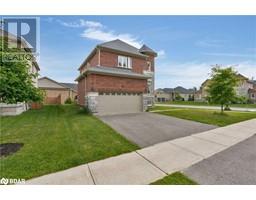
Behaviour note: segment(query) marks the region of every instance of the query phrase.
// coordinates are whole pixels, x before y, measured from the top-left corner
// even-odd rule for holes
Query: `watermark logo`
[[[7,62],[18,61],[22,61],[26,60],[29,61],[33,61],[39,57],[40,42],[39,39],[39,18],[35,17],[35,18],[31,17],[27,18],[27,17],[22,18],[16,17],[5,17],[1,19],[2,38],[3,36],[2,43],[3,51],[4,53],[2,57],[3,61]]]
[[[16,184],[25,184],[25,179],[18,179],[20,178],[16,179],[12,179],[4,178],[4,177],[0,179],[0,185]]]
[[[9,179],[4,178],[0,179],[0,184],[3,185],[7,185],[8,184],[8,180]]]

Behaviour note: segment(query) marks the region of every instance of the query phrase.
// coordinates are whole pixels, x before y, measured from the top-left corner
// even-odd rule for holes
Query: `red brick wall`
[[[152,70],[154,71],[154,56],[149,56],[148,58],[134,57],[130,56],[132,59],[132,71],[138,73],[143,73],[143,70],[148,70],[147,61],[150,61]],[[105,51],[104,50],[100,50],[100,64],[101,66],[110,67],[117,67],[118,63],[118,55],[122,55],[122,54]],[[88,62],[90,63],[90,66],[97,66],[98,64],[98,52],[99,54],[98,50],[91,58]],[[86,65],[86,63],[84,67],[80,69],[80,74],[83,70]],[[126,56],[125,54],[124,56]]]
[[[80,69],[80,73],[82,73],[83,72],[85,68],[87,63],[89,62],[90,66],[97,66],[98,64],[98,51],[96,51],[96,52],[86,64],[85,62],[85,65],[81,68]]]
[[[80,105],[84,105],[85,103],[86,87],[86,80],[88,79],[84,78],[80,80],[79,79],[78,86],[78,104]]]
[[[105,51],[101,50],[100,53],[100,64],[101,66],[110,67],[117,67],[117,54],[115,53]]]
[[[98,61],[99,57],[98,54],[98,50],[93,57],[89,60],[90,66],[97,66],[98,65]]]
[[[123,54],[114,53],[101,50],[100,55],[100,64],[101,66],[110,67],[117,67],[118,65],[118,55],[122,55]],[[144,72],[142,71],[147,69],[147,62],[146,58],[143,58],[128,56],[132,58],[132,71],[138,73],[142,73]],[[125,54],[124,56],[126,56]]]
[[[147,84],[147,80],[139,79],[134,79],[122,77],[117,77],[102,75],[90,74],[85,78],[80,80],[78,84],[78,103],[83,106],[85,102],[85,96],[87,92],[142,92],[142,93],[146,92]],[[149,56],[148,58],[132,57],[132,71],[138,73],[143,73],[143,71],[148,69],[147,61],[151,61],[151,68],[154,72],[154,56]],[[123,55],[117,53],[109,52],[101,50],[100,53],[100,65],[107,67],[117,67],[118,55]],[[90,66],[98,66],[98,50],[92,57],[89,61]],[[84,68],[79,71],[83,71]]]
[[[139,92],[143,93],[146,92],[147,84],[147,80],[143,79],[134,79],[122,77],[117,77],[102,75],[101,75],[92,74],[87,77],[87,91],[96,92]]]

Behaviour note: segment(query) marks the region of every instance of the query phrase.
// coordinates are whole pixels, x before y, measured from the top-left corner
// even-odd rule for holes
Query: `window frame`
[[[117,67],[127,69],[132,69],[132,61],[131,57],[120,55],[118,55],[117,60]],[[121,64],[121,65],[118,64],[122,63]]]

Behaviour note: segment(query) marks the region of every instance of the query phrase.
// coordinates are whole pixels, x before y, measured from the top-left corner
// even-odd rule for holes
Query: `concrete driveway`
[[[100,119],[125,137],[129,140],[135,143],[141,147],[146,147],[157,143],[182,137],[216,128],[218,126],[209,125],[191,121],[176,118],[153,113],[144,112],[144,113],[127,114],[107,116],[99,116]]]
[[[256,135],[224,151],[215,155],[192,166],[185,170],[184,173],[191,178],[196,181],[200,184],[205,184],[210,185],[214,184],[221,185],[229,185],[233,184],[244,185],[248,185],[250,184],[255,185],[256,183]]]

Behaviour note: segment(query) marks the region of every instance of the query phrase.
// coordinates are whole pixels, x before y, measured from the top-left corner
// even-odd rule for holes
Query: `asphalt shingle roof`
[[[179,86],[175,88],[166,88],[160,89],[166,93],[168,93],[177,92],[183,94],[193,94],[194,92],[194,90],[192,89],[187,89],[180,86]]]
[[[103,43],[98,45],[99,47],[103,47],[111,49],[120,51],[129,53],[141,56],[146,56],[140,52],[137,48],[131,45],[129,45],[129,44],[118,39],[115,40]]]
[[[158,54],[156,52],[144,44],[140,49],[139,51],[142,53],[145,52],[156,54]]]
[[[59,83],[61,84],[68,88],[73,89],[75,91],[77,91],[77,86],[78,88],[77,84],[73,83]]]
[[[119,76],[132,77],[140,78],[145,79],[149,78],[149,76],[133,72],[131,70],[127,69],[122,69],[114,67],[108,67],[100,66],[96,66],[98,67],[93,67],[87,68],[89,69],[85,72],[90,72],[99,73],[115,75]]]

